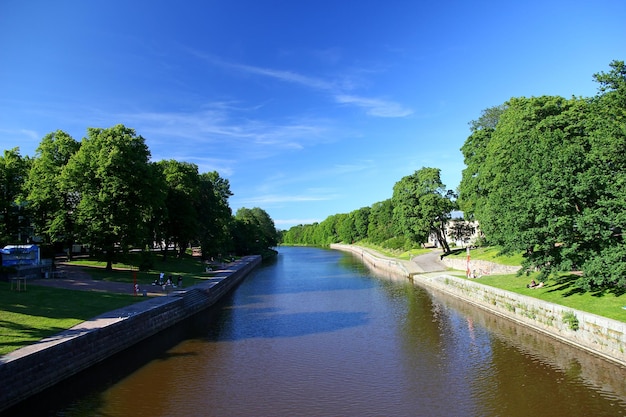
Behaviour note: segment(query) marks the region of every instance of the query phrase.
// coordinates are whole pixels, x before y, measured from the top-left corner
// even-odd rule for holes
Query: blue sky
[[[560,95],[590,97],[598,91],[591,74],[608,70],[611,60],[626,60],[626,3],[622,0],[505,2],[501,1],[346,0],[100,1],[1,0],[0,5],[0,147],[4,150],[19,146],[21,154],[33,156],[42,136],[60,128],[81,141],[88,127],[109,127],[120,123],[133,128],[146,139],[154,160],[175,159],[197,164],[201,172],[216,170],[231,182],[231,208],[262,207],[281,229],[322,220],[331,214],[346,213],[391,197],[394,183],[424,166],[441,168],[443,182],[452,190],[458,186],[464,166],[460,148],[469,134],[468,122],[479,117],[482,110],[518,96]]]

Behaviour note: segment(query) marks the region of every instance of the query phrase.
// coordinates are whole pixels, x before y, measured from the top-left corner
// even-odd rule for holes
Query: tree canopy
[[[200,246],[203,258],[221,255],[260,253],[277,244],[278,236],[273,221],[266,212],[258,208],[250,210],[254,223],[237,234],[238,247],[234,244],[233,225],[238,220],[233,217],[228,202],[231,193],[229,183],[216,172],[200,173],[195,164],[173,160],[153,162],[144,138],[128,127],[117,125],[110,128],[88,128],[86,137],[79,142],[60,129],[43,137],[33,159],[23,158],[17,148],[5,151],[0,162],[0,245],[25,243],[33,239],[56,252],[66,250],[70,255],[74,243],[85,245],[95,254],[103,255],[110,269],[118,254],[133,249],[150,249],[161,247],[165,257],[169,248],[175,247],[179,256],[192,246]]]

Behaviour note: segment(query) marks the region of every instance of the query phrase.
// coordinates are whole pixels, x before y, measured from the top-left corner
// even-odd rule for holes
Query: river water
[[[626,416],[626,370],[440,293],[436,293],[402,279],[370,271],[350,254],[325,249],[283,247],[275,260],[260,267],[220,304],[169,332],[149,340],[12,411],[19,415],[90,416],[521,416]]]

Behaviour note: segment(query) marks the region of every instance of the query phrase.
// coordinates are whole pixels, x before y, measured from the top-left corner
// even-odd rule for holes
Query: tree
[[[588,191],[580,187],[580,174],[587,169],[585,154],[588,150],[584,126],[586,102],[578,99],[567,100],[560,97],[544,96],[535,98],[513,98],[507,103],[507,107],[482,153],[477,175],[479,187],[473,189],[475,201],[480,202],[474,208],[474,213],[489,241],[501,246],[505,252],[525,252],[525,268],[541,268],[546,274],[552,269],[569,268],[580,263],[580,247],[574,244],[576,209],[586,202]],[[462,194],[469,188],[461,188]],[[464,195],[460,200],[467,201]]]
[[[172,160],[164,160],[156,164],[161,168],[166,187],[165,203],[167,216],[164,226],[165,232],[165,246],[163,254],[165,260],[167,255],[167,247],[173,244],[178,250],[179,258],[183,255],[185,250],[197,235],[199,226],[197,204],[200,194],[200,182],[198,172],[198,167],[194,164]]]
[[[395,236],[396,227],[394,226],[393,215],[393,206],[391,198],[386,200],[373,204],[370,211],[369,221],[367,235],[372,242],[380,244]]]
[[[198,233],[203,259],[207,259],[212,256],[217,256],[230,250],[231,241],[229,231],[229,227],[232,217],[232,212],[228,204],[229,197],[233,195],[230,189],[229,181],[220,177],[216,171],[201,174],[199,180],[199,197],[196,206],[196,210],[198,214],[199,229]]]
[[[27,228],[29,225],[28,208],[23,199],[24,187],[30,164],[30,160],[21,156],[18,148],[14,148],[10,150],[5,150],[2,156],[0,156],[0,240],[2,246],[12,243],[24,243],[28,237]]]
[[[119,124],[110,128],[88,128],[87,137],[83,139],[79,150],[70,159],[63,173],[65,186],[80,197],[77,207],[77,226],[84,241],[105,252],[107,264],[106,268],[111,271],[117,248],[126,251],[131,245],[145,241],[145,222],[151,207],[151,189],[149,161],[150,154],[143,137],[136,135],[134,130]]]
[[[594,204],[583,207],[577,226],[583,240],[594,244],[589,246],[586,261],[582,267],[584,273],[577,283],[585,289],[602,288],[624,289],[626,285],[626,243],[624,239],[624,230],[626,230],[626,147],[626,67],[623,61],[613,61],[610,65],[611,70],[607,73],[602,72],[594,75],[595,80],[599,83],[599,94],[590,102],[590,115],[587,126],[589,134],[590,148],[586,154],[589,167],[583,178],[581,188],[593,191]]]
[[[46,244],[63,243],[71,257],[71,247],[75,241],[76,231],[76,218],[77,194],[72,189],[65,186],[62,174],[71,157],[80,149],[80,143],[61,130],[45,135],[36,151],[26,183],[28,207],[31,214],[35,234],[43,238]]]
[[[398,225],[407,238],[417,243],[426,243],[430,234],[434,234],[441,247],[446,252],[450,252],[445,233],[445,227],[452,211],[455,207],[454,199],[455,195],[452,191],[446,190],[440,179],[440,170],[436,168],[421,168],[412,175],[404,177],[394,185],[392,200],[394,208],[394,220]]]
[[[274,223],[270,216],[263,210],[257,207],[250,209],[243,207],[237,210],[233,224],[233,238],[236,250],[239,254],[259,254],[272,247],[276,246],[278,242],[278,234],[275,228]]]

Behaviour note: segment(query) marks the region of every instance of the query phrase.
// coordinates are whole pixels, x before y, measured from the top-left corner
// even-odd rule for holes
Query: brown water
[[[406,280],[375,275],[348,254],[313,248],[281,248],[278,260],[257,270],[216,308],[158,338],[152,339],[96,369],[40,397],[38,407],[14,411],[36,415],[89,416],[561,416],[626,416],[626,370],[449,297],[409,284]]]

